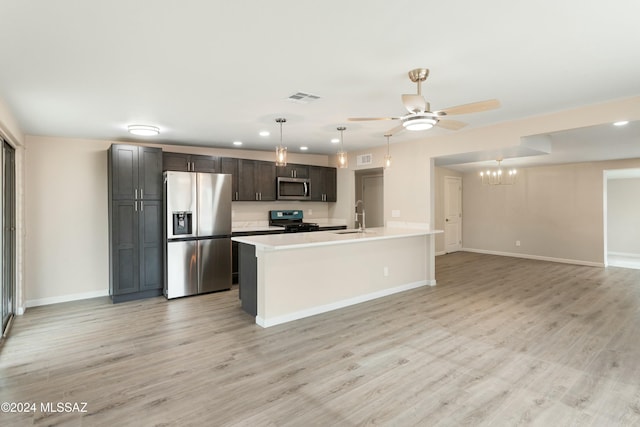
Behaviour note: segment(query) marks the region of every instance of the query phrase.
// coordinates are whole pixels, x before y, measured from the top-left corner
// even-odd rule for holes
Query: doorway
[[[380,227],[384,226],[384,176],[382,168],[355,171],[355,204],[358,200],[362,200],[362,207],[366,215],[365,224],[367,228],[374,227]],[[358,218],[356,218],[355,227],[358,228]]]
[[[462,178],[458,177],[444,176],[444,213],[445,223],[444,227],[445,241],[445,252],[449,253],[458,251],[462,249]]]
[[[604,183],[604,217],[605,265],[617,267],[640,269],[640,229],[637,225],[637,219],[640,215],[640,200],[637,196],[640,192],[640,169],[605,170]]]
[[[15,150],[6,142],[0,139],[3,146],[1,159],[2,163],[2,182],[3,196],[1,201],[2,205],[2,228],[0,232],[2,233],[2,259],[1,272],[2,282],[0,289],[0,306],[1,324],[0,337],[4,335],[11,319],[14,314],[15,284],[16,227],[15,190]]]

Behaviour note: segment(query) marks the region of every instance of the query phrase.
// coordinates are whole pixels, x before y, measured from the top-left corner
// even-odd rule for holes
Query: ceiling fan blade
[[[351,121],[371,121],[390,120],[398,120],[401,118],[399,117],[386,117],[384,118],[349,118],[346,120]]]
[[[437,126],[447,129],[452,130],[458,130],[468,125],[467,124],[467,123],[455,120],[440,119],[436,125]]]
[[[491,99],[493,100],[488,100],[472,103],[451,107],[442,110],[436,111],[434,113],[441,116],[444,115],[448,115],[465,114],[486,111],[498,108],[500,107],[500,102],[496,99]]]
[[[411,113],[420,113],[424,112],[428,110],[428,104],[424,98],[420,95],[416,94],[402,94],[402,100],[403,104],[407,111]]]
[[[398,126],[384,133],[387,135],[393,136],[399,133],[405,129],[403,125],[402,124]]]

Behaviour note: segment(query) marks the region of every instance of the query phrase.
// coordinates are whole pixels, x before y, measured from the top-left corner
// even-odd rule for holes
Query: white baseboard
[[[435,255],[435,256],[446,255],[447,252],[445,251],[438,251],[440,252],[436,252]]]
[[[93,298],[106,296],[110,295],[108,290],[103,290],[101,291],[96,291],[73,294],[62,295],[62,296],[44,298],[28,300],[26,302],[26,308],[33,307],[54,304],[73,301]]]
[[[425,286],[436,286],[436,280],[425,280],[404,285],[350,298],[319,306],[279,316],[269,319],[265,319],[256,315],[256,324],[264,328],[281,324],[311,316],[335,310],[386,296],[405,291]]]
[[[608,251],[608,256],[615,256],[627,258],[638,259],[640,260],[640,254],[634,253],[614,252],[610,251],[609,253]]]
[[[581,265],[597,267],[605,267],[604,263],[586,261],[551,257],[542,256],[525,254],[519,253],[514,253],[495,251],[479,249],[469,248],[463,248],[462,251],[486,254],[504,256],[520,258],[537,260],[555,262],[569,264]]]

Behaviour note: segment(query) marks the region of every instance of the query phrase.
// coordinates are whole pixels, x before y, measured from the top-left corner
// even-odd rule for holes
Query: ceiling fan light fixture
[[[134,135],[141,136],[157,136],[160,132],[159,128],[155,126],[145,125],[128,125],[128,132]]]
[[[437,124],[437,119],[432,117],[415,116],[417,117],[410,117],[404,120],[402,124],[405,129],[413,131],[418,131],[431,129],[433,127]]]

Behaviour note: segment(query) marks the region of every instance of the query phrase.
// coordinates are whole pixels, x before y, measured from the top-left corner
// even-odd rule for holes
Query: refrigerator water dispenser
[[[173,235],[192,235],[192,212],[173,212]]]

